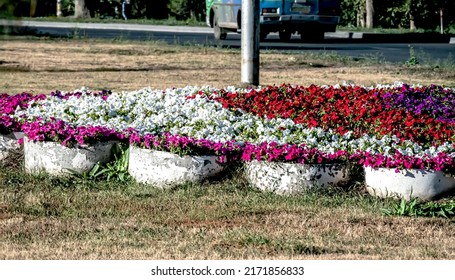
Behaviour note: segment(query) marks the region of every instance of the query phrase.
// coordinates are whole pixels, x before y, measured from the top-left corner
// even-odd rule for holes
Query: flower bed
[[[223,171],[229,162],[236,160],[240,154],[240,147],[233,141],[223,143],[210,141],[205,139],[196,139],[188,137],[166,133],[159,136],[148,134],[142,135],[133,129],[129,129],[128,134],[130,141],[129,173],[136,181],[155,185],[161,187],[166,187],[187,182],[197,183],[214,176]]]
[[[116,141],[102,141],[88,145],[75,144],[70,147],[64,146],[57,142],[49,141],[36,141],[25,139],[24,144],[24,154],[25,172],[32,173],[46,172],[53,175],[59,176],[76,173],[77,174],[83,174],[90,171],[97,163],[108,163],[112,157],[111,150]]]
[[[397,173],[395,169],[383,168],[374,169],[369,167],[365,169],[365,182],[367,191],[373,195],[381,197],[394,197],[407,200],[418,198],[424,200],[432,200],[455,188],[455,178],[446,176],[441,171],[437,171],[422,169],[401,169]]]
[[[217,175],[225,169],[224,165],[218,162],[216,155],[188,155],[182,156],[169,152],[141,148],[131,145],[130,150],[128,173],[138,182],[152,184],[159,187],[170,187],[178,184],[182,184],[188,182],[195,183],[199,183],[204,180]]]
[[[316,86],[305,87],[285,85],[260,88],[256,90],[228,88],[223,89],[190,87],[177,89],[155,90],[148,88],[130,92],[102,92],[94,93],[84,90],[68,93],[58,92],[44,97],[30,98],[13,111],[3,112],[0,127],[11,127],[10,122],[20,127],[30,139],[38,141],[52,141],[67,145],[87,143],[101,139],[129,139],[132,145],[142,148],[170,152],[181,156],[190,155],[216,155],[219,162],[252,161],[263,161],[281,163],[314,164],[355,162],[374,168],[384,167],[399,170],[416,169],[435,170],[454,175],[455,133],[454,109],[455,97],[453,90],[434,86],[411,87],[402,83],[390,86],[364,87],[354,85]],[[11,96],[3,95],[2,99],[11,100]]]
[[[20,124],[17,119],[13,117],[17,109],[26,109],[31,101],[43,99],[46,97],[43,95],[37,95],[35,96],[29,93],[22,93],[20,94],[12,95],[4,94],[0,94],[0,134],[8,134],[12,132],[16,132],[20,131]]]
[[[245,173],[246,177],[252,185],[260,189],[280,194],[290,194],[303,193],[309,189],[318,188],[325,188],[342,186],[350,180],[349,167],[347,163],[304,164],[291,163],[287,162],[271,162],[254,160],[245,164]]]
[[[10,153],[14,150],[18,150],[20,147],[19,140],[23,138],[23,134],[22,133],[14,132],[16,133],[11,132],[13,133],[4,134],[0,134],[0,160],[2,160],[5,158],[7,158]]]
[[[20,142],[23,137],[23,133],[21,133],[20,123],[13,117],[16,109],[23,109],[28,107],[29,101],[41,99],[45,97],[42,95],[34,96],[28,93],[24,93],[15,95],[0,94],[0,160],[4,159],[9,155],[11,151],[20,149]]]
[[[403,140],[409,140],[419,143],[426,143],[436,145],[453,139],[455,128],[450,104],[455,103],[455,95],[452,89],[443,89],[439,87],[420,87],[412,88],[406,85],[397,85],[393,87],[381,87],[371,88],[356,86],[312,86],[308,87],[283,85],[266,87],[259,90],[252,90],[241,92],[230,90],[221,90],[217,92],[209,93],[209,97],[222,103],[225,108],[238,109],[269,118],[289,118],[298,123],[302,123],[310,127],[320,127],[324,129],[332,129],[342,134],[351,131],[358,137],[366,134],[381,137],[385,135],[394,135]],[[424,92],[421,97],[416,96],[416,93]],[[208,94],[201,90],[200,94]],[[428,98],[435,95],[435,99]]]

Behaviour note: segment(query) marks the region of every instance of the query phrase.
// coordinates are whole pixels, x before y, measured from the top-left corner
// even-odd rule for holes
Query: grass
[[[205,85],[220,87],[231,85],[240,85],[240,49],[227,49],[209,46],[177,46],[155,41],[135,42],[122,39],[116,40],[70,39],[22,36],[4,36],[0,37],[0,92],[16,93],[23,92],[47,93],[57,90],[69,91],[85,86],[94,90],[109,89],[117,91],[138,89],[147,86],[154,88],[181,87],[188,85],[200,86]],[[263,50],[260,55],[260,81],[262,85],[277,85],[285,83],[304,85],[317,84],[336,84],[345,81],[367,85],[392,83],[398,80],[412,84],[424,84],[433,83],[454,86],[455,68],[452,59],[437,62],[429,58],[419,59],[420,63],[411,67],[405,65],[386,62],[379,54],[354,58],[340,55],[330,51],[298,51],[278,52],[274,50]]]
[[[58,178],[43,174],[31,175],[23,172],[23,155],[19,153],[0,163],[0,259],[451,259],[455,258],[455,226],[451,219],[387,216],[382,209],[392,209],[396,202],[372,197],[365,192],[360,173],[346,188],[329,191],[316,191],[294,196],[280,196],[251,189],[243,177],[240,167],[225,174],[224,180],[211,180],[198,185],[182,185],[163,190],[129,181],[125,183],[87,180],[82,177]],[[56,90],[72,90],[85,86],[92,89],[133,90],[148,86],[162,89],[190,85],[210,85],[220,87],[239,84],[240,67],[232,62],[240,61],[240,51],[206,46],[173,46],[153,41],[141,42],[13,36],[2,36],[0,40],[0,92],[15,93],[23,92],[46,93]],[[437,67],[421,58],[418,65],[409,66],[388,63],[378,57],[355,58],[345,57],[329,52],[290,52],[262,51],[261,56],[261,84],[334,84],[346,81],[369,85],[379,83],[385,84],[400,80],[405,82],[426,84],[433,83],[454,86],[455,67],[450,62]]]
[[[1,165],[0,172],[0,259],[450,259],[454,257],[455,226],[449,219],[435,218],[392,217],[382,214],[381,209],[392,205],[393,201],[370,197],[359,184],[353,184],[351,188],[326,191],[311,191],[303,195],[283,196],[257,191],[251,188],[242,177],[241,168],[234,168],[221,180],[208,181],[198,185],[182,185],[167,189],[160,189],[132,182],[122,183],[99,181],[85,181],[74,177],[60,178],[42,174],[32,175],[22,172],[22,165],[15,155]]]
[[[137,19],[131,18],[127,20],[120,18],[101,18],[97,17],[89,18],[75,18],[71,16],[65,17],[24,17],[20,20],[37,21],[41,21],[64,22],[71,22],[94,23],[114,23],[135,24],[158,25],[181,26],[186,26],[184,25],[193,26],[207,26],[205,21],[197,21],[196,19],[180,20],[171,17],[167,19],[160,19],[162,20],[154,19]]]

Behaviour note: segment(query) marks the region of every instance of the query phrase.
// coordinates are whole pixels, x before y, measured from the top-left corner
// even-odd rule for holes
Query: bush
[[[415,23],[418,28],[435,31],[439,29],[440,20],[439,15],[440,6],[444,9],[444,26],[447,31],[452,31],[455,24],[455,14],[449,12],[455,10],[455,0],[374,0],[374,21],[375,27],[390,28],[409,28],[410,23],[409,19],[412,10],[415,14]],[[132,0],[128,8],[128,18],[143,18],[166,19],[170,17],[178,20],[193,21],[205,21],[205,0]],[[5,0],[0,0],[0,17],[4,18],[13,16],[20,17],[34,16],[39,17],[56,15],[56,0],[36,0],[36,7],[31,9],[32,0],[19,0],[15,1]],[[121,18],[121,0],[86,0],[86,4],[92,17],[103,18]],[[357,19],[365,0],[341,0],[341,26],[357,26]],[[70,16],[74,14],[74,0],[61,0],[61,8],[64,16]]]
[[[205,0],[170,0],[168,6],[170,15],[174,17],[178,20],[186,20],[190,19],[200,21],[205,21]]]

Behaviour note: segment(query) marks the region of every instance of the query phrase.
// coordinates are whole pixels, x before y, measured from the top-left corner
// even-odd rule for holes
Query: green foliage
[[[341,3],[341,13],[340,17],[341,17],[340,21],[341,25],[346,26],[356,26],[356,22],[358,14],[362,8],[365,4],[365,0],[342,0]]]
[[[174,17],[178,20],[190,20],[203,21],[205,18],[205,1],[199,0],[170,0],[168,6],[170,13],[170,15]]]
[[[391,207],[391,209],[382,209],[383,213],[389,216],[395,215],[398,216],[417,216],[417,208],[418,200],[414,199],[410,201],[409,202],[404,199],[400,199],[402,200],[398,204],[398,202],[394,203]]]
[[[0,0],[0,18],[7,18],[12,16],[14,12],[15,8],[15,4],[11,3],[11,1],[7,0]]]
[[[413,18],[417,28],[434,31],[438,29],[440,23],[439,10],[442,8],[444,12],[444,26],[447,27],[455,23],[455,14],[449,12],[455,10],[455,1],[449,0],[383,0],[381,1],[374,1],[374,21],[375,27],[390,28],[401,28],[408,29],[410,26],[410,19]],[[365,4],[365,0],[342,0],[341,7],[341,25],[346,26],[357,26],[357,17],[362,15],[360,14]]]
[[[125,182],[130,179],[128,172],[129,149],[126,144],[119,143],[112,146],[112,153],[114,158],[110,163],[104,164],[97,163],[89,172],[85,172],[81,174],[70,170],[72,174],[81,179],[86,180],[100,180]]]
[[[411,67],[415,66],[419,64],[419,60],[417,59],[415,51],[412,46],[409,46],[410,50],[410,56],[408,60],[406,61],[405,65],[409,67]]]
[[[374,27],[409,29],[410,25],[410,19],[413,18],[417,28],[425,30],[438,31],[440,24],[439,12],[441,8],[444,13],[444,27],[447,32],[453,31],[455,23],[455,14],[450,12],[455,10],[455,1],[449,0],[374,0]],[[204,0],[161,0],[157,1],[145,0],[132,0],[127,9],[128,19],[167,19],[171,18],[191,24],[205,21],[206,9]],[[5,18],[13,16],[32,16],[39,17],[56,16],[56,0],[38,0],[34,16],[30,14],[30,6],[31,0],[20,0],[16,1],[0,0],[0,17]],[[121,12],[121,6],[122,0],[86,0],[86,5],[90,12],[91,18],[110,19],[122,19]],[[365,0],[341,0],[341,26],[358,27],[358,19],[364,16],[365,6]],[[61,7],[63,16],[72,16],[74,12],[74,0],[61,0]]]
[[[391,209],[382,209],[383,213],[388,216],[398,216],[421,217],[437,217],[450,218],[455,217],[455,201],[451,200],[442,202],[435,202],[431,201],[427,202],[420,201],[414,198],[408,201],[401,199],[401,201],[394,202],[391,207]]]
[[[61,9],[63,16],[67,16],[75,14],[74,13],[74,0],[61,0]]]

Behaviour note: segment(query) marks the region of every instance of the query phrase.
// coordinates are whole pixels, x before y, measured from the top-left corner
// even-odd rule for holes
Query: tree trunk
[[[37,4],[37,0],[31,0],[30,3],[30,11],[29,15],[30,17],[34,17],[35,16]]]
[[[410,25],[410,29],[411,31],[416,30],[415,20],[417,12],[415,4],[416,4],[414,0],[407,0],[407,7],[408,11],[407,11],[409,15]]]
[[[56,0],[56,15],[57,17],[61,17],[63,16],[61,8],[61,0]]]
[[[414,16],[412,15],[410,15],[410,30],[412,31],[416,30],[416,24],[415,26]]]
[[[365,7],[366,5],[366,27],[369,28],[373,28],[373,23],[374,9],[373,0],[366,0]]]
[[[90,13],[85,4],[85,0],[75,0],[75,18],[90,18]]]
[[[440,33],[443,34],[444,34],[444,25],[443,12],[443,8],[440,8]]]
[[[359,26],[363,28],[365,27],[365,10],[363,5],[359,7],[358,6],[358,11],[356,21],[356,26],[359,27]]]

